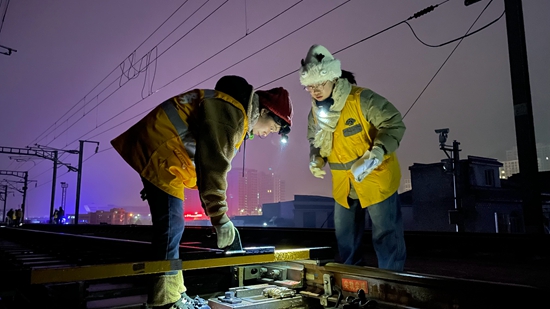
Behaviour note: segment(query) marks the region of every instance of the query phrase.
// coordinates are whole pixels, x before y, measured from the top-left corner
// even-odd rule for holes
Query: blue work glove
[[[354,176],[356,182],[362,182],[366,176],[367,176],[383,162],[384,158],[384,150],[378,146],[374,146],[370,151],[367,150],[363,156],[359,159],[351,166],[351,171]]]
[[[310,171],[314,177],[318,178],[323,179],[326,172],[321,169],[325,166],[325,161],[320,157],[316,156],[312,156],[312,159],[309,166],[310,170]]]
[[[213,225],[216,231],[217,239],[217,244],[219,248],[225,248],[229,246],[233,243],[235,236],[235,228],[232,222],[230,221],[229,221],[221,225]]]

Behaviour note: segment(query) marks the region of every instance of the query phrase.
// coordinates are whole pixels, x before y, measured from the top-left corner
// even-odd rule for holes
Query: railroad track
[[[198,241],[181,244],[182,261],[153,261],[149,254],[150,243],[146,240],[147,228],[131,228],[89,227],[80,228],[80,234],[76,233],[76,228],[53,231],[46,228],[0,228],[0,308],[23,308],[20,304],[31,305],[40,304],[40,308],[140,308],[144,306],[147,275],[174,269],[185,269],[186,282],[193,282],[192,293],[214,297],[236,287],[278,281],[273,278],[253,276],[246,277],[247,271],[254,269],[274,269],[281,273],[292,273],[286,270],[301,267],[299,279],[293,277],[293,286],[302,303],[312,308],[342,307],[346,300],[359,304],[362,297],[381,308],[487,308],[536,307],[550,293],[550,287],[455,278],[411,272],[397,273],[374,268],[343,265],[331,262],[333,251],[328,247],[300,247],[299,243],[322,244],[318,239],[298,239],[295,244],[285,243],[286,249],[269,251],[269,246],[262,252],[240,256],[224,256],[223,250],[211,249],[214,240],[202,229],[188,229],[188,238]],[[117,229],[126,231],[116,235],[120,238],[105,237]],[[256,242],[267,239],[267,235],[257,234]],[[128,235],[133,235],[132,240],[120,239]],[[245,239],[249,238],[248,232],[241,232]],[[279,240],[285,237],[284,233],[279,233]],[[324,244],[331,242],[330,238],[326,237]]]

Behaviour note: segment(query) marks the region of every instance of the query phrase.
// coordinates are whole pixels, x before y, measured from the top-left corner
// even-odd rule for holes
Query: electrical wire
[[[243,59],[239,63],[247,59],[261,51],[283,39],[326,15],[345,4],[351,0],[348,0],[343,3],[319,16],[311,21],[305,24],[293,31],[272,43]],[[77,141],[113,119],[117,117],[131,108],[145,100],[142,98],[127,108],[108,119],[94,128],[85,133],[78,138],[67,144],[69,145]],[[300,0],[274,17],[265,22],[247,34],[250,34],[259,29],[284,13],[304,0]],[[89,138],[92,138],[111,130],[149,111],[145,111],[124,121],[112,127],[97,134]],[[199,65],[204,63],[242,39],[242,37],[235,42],[226,47],[220,51],[199,64]],[[157,90],[156,92],[165,87],[176,80],[174,79]],[[184,74],[177,77],[179,78],[183,77]],[[199,66],[197,64],[193,69]],[[103,99],[102,102],[108,98]],[[232,66],[239,64],[237,63]],[[226,3],[224,2],[222,5]],[[226,70],[230,68],[226,68]],[[62,134],[63,132],[59,133]]]
[[[337,54],[341,52],[359,44],[365,41],[383,33],[396,27],[402,24],[407,22],[409,20],[415,19],[425,15],[431,12],[436,8],[451,0],[446,0],[442,2],[435,5],[430,6],[422,10],[421,10],[404,20],[394,24],[386,28],[366,37],[351,44],[334,52],[333,55]],[[284,78],[301,70],[298,68],[275,79],[261,85],[257,87],[257,89],[261,88],[274,82]]]
[[[45,159],[38,162],[38,163],[27,170],[27,172],[29,172],[41,163],[44,162],[50,162],[50,160]],[[58,162],[63,162],[60,160],[62,160],[68,157],[69,153],[63,153],[65,154],[61,154],[58,158]],[[50,167],[50,168],[41,173],[37,175],[32,176],[36,178],[38,177],[49,172],[54,168],[52,167]],[[59,163],[58,164],[59,166]]]
[[[434,6],[429,7],[419,12],[405,20],[391,26],[365,38],[351,44],[333,53],[336,54],[341,52],[369,39],[393,28],[403,23],[407,23],[407,20],[419,17],[431,11],[436,7],[448,1],[446,0]],[[314,21],[311,21],[291,32],[279,39],[266,46],[226,68],[213,75],[190,88],[191,89],[199,84],[212,78],[264,50],[283,39],[312,23]],[[496,20],[472,33],[468,34],[471,29],[492,1],[491,0],[483,10],[463,37],[454,40],[461,40],[486,28],[502,17],[502,15]],[[222,52],[243,38],[239,39],[199,64],[187,72],[179,76],[165,85],[159,88],[156,92],[168,85],[200,65]],[[109,131],[149,111],[145,111],[122,122],[91,137],[96,137]],[[99,125],[94,129],[86,133],[79,138],[85,136],[108,122],[137,104],[143,101],[143,99],[138,101],[128,108]],[[418,100],[418,99],[433,80],[440,70],[439,69],[403,117],[404,118]],[[283,78],[298,71],[297,69],[260,86],[257,88],[260,88]],[[299,0],[297,3],[260,26],[247,34],[250,34],[299,3]],[[318,17],[317,19],[324,16],[350,1],[348,0]],[[441,67],[445,64],[460,43],[460,41],[446,60]],[[98,153],[114,149],[111,147],[98,152]],[[85,160],[91,159],[90,157]]]
[[[29,145],[41,140],[37,140],[44,134],[49,134],[50,129],[63,119],[67,114],[77,106],[78,106],[80,102],[84,101],[86,106],[86,98],[110,76],[116,71],[118,70],[119,66],[117,66],[109,73],[80,100],[68,110],[56,121],[51,125],[37,137],[30,142]],[[189,1],[187,0],[183,4],[178,7],[169,17],[165,19],[163,23],[158,27],[139,45],[134,50],[134,52],[146,42],[150,38],[175,14]],[[114,83],[112,82],[106,87],[109,87]],[[115,81],[119,79],[118,76]],[[100,93],[104,92],[102,90]]]
[[[327,12],[321,15],[304,25],[295,30],[272,43],[264,47],[252,54],[242,59],[238,62],[227,68],[217,73],[211,77],[209,79],[232,67],[256,54],[274,44],[293,33],[299,30],[336,9],[351,0],[347,0],[347,1],[341,4]],[[96,128],[91,129],[73,141],[68,144],[73,143],[94,131],[98,128],[104,125],[138,104],[144,101],[144,97],[113,116],[96,126]],[[191,71],[192,70],[199,66],[197,65],[190,70],[167,83],[156,90],[155,93],[159,91]],[[255,31],[294,6],[294,5],[289,8],[263,24],[259,27],[253,30]],[[124,123],[149,111],[145,111],[123,122]],[[217,53],[218,54],[225,50],[229,47],[235,43],[234,42]],[[216,54],[199,64],[199,65],[214,57]],[[110,130],[122,124],[120,123],[109,129]],[[191,89],[195,86],[188,88]],[[109,130],[107,130],[102,132],[103,133]],[[238,41],[243,38],[236,40]],[[103,101],[107,99],[106,97]],[[92,136],[96,137],[97,135]],[[251,34],[252,32],[248,33]]]
[[[501,15],[497,18],[488,24],[468,34],[443,43],[437,45],[433,45],[426,43],[418,37],[411,25],[407,22],[405,22],[409,27],[416,39],[421,43],[426,46],[434,48],[441,47],[470,36],[492,25],[498,21],[504,16],[505,12],[504,10]]]
[[[333,11],[350,1],[349,0],[328,11],[284,36],[260,49],[237,62],[216,73],[187,89],[188,90],[192,89],[196,86],[218,75],[255,55],[294,33]],[[451,0],[447,0],[431,6],[416,13],[408,18],[382,30],[377,32],[336,51],[335,54],[339,53],[391,29],[409,20],[418,18],[432,11],[437,7]],[[105,133],[149,111],[148,110],[140,113],[90,137],[93,138]],[[100,127],[143,101],[143,98],[122,111],[108,119],[96,127]],[[262,85],[256,88],[260,88],[292,74],[298,71],[300,69],[297,69]],[[167,86],[183,76],[198,66],[198,65],[177,77],[155,91],[156,92]],[[199,64],[199,65],[205,62],[234,44],[235,42],[228,46]],[[95,129],[91,129],[75,140],[75,141],[95,131]],[[242,39],[243,38],[236,40],[236,42]],[[262,25],[263,27],[267,22]]]
[[[4,23],[7,12],[10,2],[10,0],[6,0],[6,7],[3,14],[2,19],[0,23],[0,33],[1,33]],[[2,7],[2,5],[3,1],[0,2],[0,7]]]
[[[135,51],[138,49],[162,27],[165,23],[181,9],[189,0],[186,0],[167,18],[146,38],[141,44],[137,46],[134,50]],[[208,2],[207,0],[206,2]]]
[[[225,4],[230,0],[226,0],[212,12],[209,14],[190,30],[177,40],[152,61],[155,61],[178,42],[186,36],[193,30],[201,24]],[[121,88],[121,86],[112,92],[94,106],[91,110],[95,109],[109,98]],[[84,113],[83,115],[70,125],[59,133],[60,135],[67,131],[71,128],[86,116]],[[149,96],[143,97],[142,95],[142,100],[138,101],[138,103],[142,101]],[[83,108],[81,108],[74,113],[69,117],[71,117]],[[69,145],[77,141],[77,139],[69,143]],[[195,14],[199,9],[192,13]],[[96,125],[97,129],[100,125]],[[132,79],[129,79],[127,82]]]
[[[347,0],[330,10],[321,15],[317,18],[312,20],[298,28],[294,30],[280,38],[253,53],[248,56],[218,72],[186,89],[190,90],[203,83],[224,72],[237,65],[248,59],[262,51],[275,44],[287,37],[295,33],[305,27],[313,23],[319,19],[329,14],[335,10],[346,4],[352,0]]]
[[[463,36],[452,50],[448,56],[441,65],[427,84],[423,89],[418,96],[405,113],[402,118],[404,119],[407,115],[412,109],[426,90],[451,57],[467,35],[479,19],[485,11],[493,1],[494,0],[490,0],[489,2],[480,13],[466,32],[464,36]]]
[[[161,90],[174,82],[192,71],[229,48],[256,31],[283,14],[291,9],[303,1],[304,0],[300,0],[294,4],[265,22],[253,30],[247,33],[243,36],[232,43],[228,45],[211,56],[207,58],[201,62],[185,72],[176,77],[166,84],[156,90],[155,93]]]
[[[183,36],[181,37],[169,47],[159,55],[155,57],[154,61],[164,54],[168,50],[171,48],[184,37],[204,21],[211,15],[229,1],[227,0],[219,6],[204,19],[192,29]],[[177,79],[182,77],[204,63],[217,55],[238,42],[243,39],[246,35],[229,45],[223,49],[192,68],[183,74],[182,74],[175,79]],[[248,35],[259,29],[279,16],[287,11],[292,8],[299,3],[304,0],[301,0],[296,3],[275,16],[250,32],[248,32]],[[75,120],[72,124],[67,126],[63,131],[59,133],[59,135],[54,137],[54,140],[59,136],[68,130],[85,117],[86,113],[85,112],[82,116]],[[91,110],[95,109],[104,102],[120,88],[118,88],[112,92],[94,106]],[[146,98],[153,93],[152,88],[148,95],[143,95],[143,90],[145,86],[145,82],[142,88],[142,99]],[[83,108],[80,108],[72,114],[69,118],[73,116]],[[191,16],[197,12],[203,6],[200,6]],[[147,66],[153,61],[148,61],[145,70],[149,67]],[[154,91],[157,92],[161,89],[168,85],[168,84]],[[136,71],[142,72],[143,70],[141,68]],[[128,80],[133,78],[127,75]],[[104,90],[114,83],[114,82],[107,86]],[[140,102],[144,100],[139,100],[136,104]],[[71,141],[68,145],[72,143],[76,141]],[[165,38],[169,36],[173,31],[172,32],[165,37]],[[178,27],[184,23],[182,22]],[[156,70],[156,63],[155,65],[155,72]],[[170,83],[174,81],[173,79]],[[96,128],[100,126],[99,124]],[[165,40],[163,39],[161,42]],[[147,55],[150,56],[150,54]]]
[[[83,160],[83,163],[87,161],[92,157],[99,153],[109,149],[112,149],[112,147],[102,151],[98,151],[98,153],[94,153]],[[44,185],[51,183],[54,180],[52,179],[38,185],[34,188],[28,188],[31,189],[35,189]],[[56,176],[56,179],[58,179],[67,174],[71,172],[71,170],[68,170],[64,173]],[[35,177],[35,178],[45,173],[45,172],[36,176]],[[54,168],[50,168],[52,169],[45,171],[48,172],[50,171]]]
[[[239,42],[247,36],[258,30],[281,15],[288,11],[298,4],[304,0],[300,0],[294,4],[281,12],[272,18],[268,20],[245,35],[235,41],[214,54],[193,67],[187,71],[178,76],[167,84],[161,87],[154,92],[160,91],[164,87],[187,74],[229,48]],[[128,122],[150,111],[146,110],[113,126],[88,138],[93,138],[103,134]],[[82,137],[92,132],[86,132]],[[141,101],[135,103],[137,104],[143,100],[139,100]],[[131,106],[132,108],[135,104]]]

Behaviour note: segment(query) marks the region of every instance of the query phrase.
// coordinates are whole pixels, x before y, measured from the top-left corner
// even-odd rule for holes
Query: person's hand
[[[384,156],[384,150],[378,146],[374,146],[371,151],[366,151],[364,155],[351,166],[351,171],[354,176],[356,182],[362,182],[366,176],[367,176],[383,162]]]
[[[235,236],[235,228],[232,222],[230,221],[229,221],[221,225],[214,225],[215,231],[216,229],[217,240],[217,244],[219,248],[225,248],[229,246],[233,243]]]
[[[324,161],[321,157],[314,157],[310,163],[309,167],[311,172],[314,177],[318,178],[323,179],[326,172],[321,168],[323,167],[325,162]]]

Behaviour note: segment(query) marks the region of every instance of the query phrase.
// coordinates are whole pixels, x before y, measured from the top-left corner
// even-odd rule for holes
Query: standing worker
[[[235,228],[226,213],[228,209],[226,200],[227,174],[231,168],[231,161],[245,139],[254,134],[265,137],[271,133],[280,133],[285,139],[290,131],[292,107],[288,92],[282,88],[255,92],[244,78],[236,76],[224,76],[217,82],[215,90],[197,89],[178,95],[163,102],[123,134],[111,141],[114,148],[130,166],[140,174],[144,187],[143,196],[148,202],[151,212],[153,228],[153,251],[158,260],[179,259],[179,245],[184,228],[183,206],[184,188],[198,189],[203,207],[216,231],[218,248],[225,248],[233,243],[235,236]],[[148,299],[148,305],[154,308],[208,308],[199,297],[194,300],[187,296],[181,270],[166,273],[155,278]]]
[[[11,226],[13,225],[15,212],[14,212],[13,208],[9,208],[11,209],[7,212],[5,220],[6,220],[6,224],[9,226]]]
[[[15,210],[14,218],[15,224],[15,226],[21,226],[24,220],[24,218],[22,216],[22,210],[23,209],[19,208]]]
[[[64,224],[65,215],[63,207],[60,206],[58,212],[58,222],[56,223],[60,224]]]
[[[316,178],[323,178],[326,172],[322,169],[327,161],[332,172],[333,194],[335,201],[334,218],[336,235],[340,258],[344,264],[358,265],[363,264],[361,246],[365,223],[365,208],[372,219],[372,240],[380,268],[403,272],[406,254],[401,210],[397,190],[400,184],[400,167],[395,153],[404,134],[405,128],[401,114],[390,102],[370,89],[357,87],[353,73],[341,70],[341,65],[324,46],[313,45],[301,63],[300,82],[310,94],[312,98],[312,106],[308,118],[308,139],[310,143],[310,171]]]

